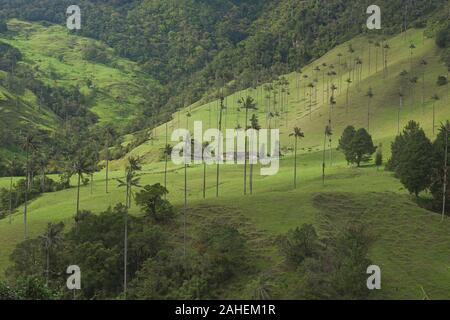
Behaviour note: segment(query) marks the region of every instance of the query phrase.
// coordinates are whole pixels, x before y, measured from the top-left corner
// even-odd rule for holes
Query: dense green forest
[[[312,1],[278,0],[204,1],[199,0],[91,1],[82,0],[79,5],[82,9],[83,26],[79,33],[102,41],[114,48],[118,54],[138,62],[142,70],[167,86],[165,96],[151,103],[149,107],[156,112],[186,106],[198,100],[206,94],[216,95],[216,90],[226,84],[231,91],[248,87],[289,71],[294,71],[312,60],[321,56],[335,46],[367,30],[365,26],[367,16],[365,12],[371,1],[350,0]],[[448,18],[446,13],[439,9],[447,0],[412,1],[384,0],[377,3],[383,10],[383,23],[382,34],[388,35],[400,32],[406,28],[417,26],[425,26],[433,14],[443,15],[436,20]],[[0,13],[3,18],[14,17],[32,21],[65,22],[65,10],[71,3],[65,0],[28,1],[2,0]]]

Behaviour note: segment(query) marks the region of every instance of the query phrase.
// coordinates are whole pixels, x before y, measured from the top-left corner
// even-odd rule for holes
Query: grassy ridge
[[[20,50],[24,57],[21,63],[29,65],[33,69],[35,77],[52,87],[64,87],[75,86],[79,87],[82,93],[89,98],[89,108],[98,115],[101,122],[110,122],[117,126],[124,125],[139,115],[142,103],[146,101],[146,94],[150,88],[156,88],[160,85],[149,77],[142,74],[135,63],[118,57],[113,50],[91,39],[80,37],[69,33],[65,26],[53,26],[45,27],[35,23],[31,23],[15,20],[8,21],[9,35],[0,39]],[[85,60],[83,54],[84,48],[89,45],[97,45],[105,51],[108,59],[107,63],[103,64]],[[31,107],[30,116],[23,119],[33,121],[32,117],[41,117],[37,98],[28,91],[25,96],[19,97]],[[0,88],[0,98],[7,94],[5,88]],[[11,103],[5,103],[7,109],[11,107]],[[40,123],[46,123],[43,119]]]
[[[262,177],[255,169],[254,196],[243,196],[243,166],[224,165],[221,172],[220,197],[215,199],[215,166],[208,167],[207,200],[202,200],[202,165],[188,168],[189,209],[187,213],[189,239],[194,236],[197,228],[203,220],[218,217],[232,220],[248,238],[252,248],[256,251],[254,275],[237,280],[224,290],[223,297],[245,298],[249,296],[249,283],[263,273],[275,273],[278,281],[286,285],[285,298],[291,297],[295,289],[296,276],[289,270],[284,270],[273,240],[276,236],[304,223],[314,223],[322,236],[339,232],[349,220],[360,220],[369,224],[377,240],[370,254],[371,260],[382,268],[382,289],[376,296],[380,298],[423,298],[422,287],[432,299],[449,298],[450,286],[450,250],[449,219],[440,224],[440,217],[417,206],[397,180],[389,172],[377,171],[375,167],[348,168],[340,153],[334,152],[333,166],[328,163],[326,186],[321,185],[321,144],[323,140],[323,130],[328,120],[328,106],[322,103],[322,79],[319,75],[318,98],[311,121],[308,116],[308,99],[303,96],[305,82],[302,78],[300,99],[296,99],[296,74],[290,74],[290,111],[278,120],[282,135],[282,146],[291,148],[293,141],[286,135],[295,126],[301,126],[307,136],[301,143],[303,149],[299,158],[299,189],[293,190],[293,158],[290,154],[282,160],[280,172],[276,176]],[[445,71],[438,61],[438,51],[431,38],[422,43],[422,30],[409,30],[407,42],[401,35],[389,40],[389,75],[384,79],[381,71],[375,73],[374,64],[368,73],[368,38],[360,37],[351,42],[356,51],[355,55],[363,59],[363,76],[359,89],[354,83],[350,91],[351,98],[350,111],[346,114],[345,101],[345,87],[340,89],[333,113],[333,146],[346,125],[365,126],[367,119],[367,89],[372,86],[375,96],[372,103],[371,133],[376,143],[383,142],[385,158],[389,152],[388,144],[397,132],[396,119],[398,102],[399,74],[403,69],[420,76],[419,59],[428,59],[426,78],[426,103],[422,107],[420,95],[421,81],[413,91],[415,99],[405,91],[405,104],[400,116],[403,127],[409,119],[419,120],[431,138],[431,103],[429,97],[436,92],[443,98],[436,104],[437,122],[449,118],[449,101],[445,99],[447,88],[435,86],[437,76]],[[75,212],[76,189],[71,189],[44,195],[29,205],[29,224],[31,236],[37,236],[43,231],[48,221],[70,221]],[[141,184],[162,182],[164,165],[160,162],[161,150],[165,141],[165,125],[155,129],[156,139],[133,150],[131,154],[143,156],[146,162],[141,177]],[[81,189],[81,207],[98,212],[124,199],[125,190],[116,188],[113,181],[109,195],[104,193],[104,172],[96,174],[92,196],[89,185]],[[0,273],[8,267],[8,256],[22,237],[23,229],[21,207],[9,224],[8,219],[0,221]],[[217,101],[207,104],[198,103],[174,115],[169,127],[169,133],[176,127],[186,127],[187,122],[192,130],[193,120],[201,120],[208,125],[210,114],[213,128],[217,118]],[[169,198],[181,211],[183,202],[184,170],[170,163],[168,180]],[[235,127],[238,121],[243,126],[244,112],[237,112],[235,101],[250,91],[237,93],[226,98],[227,109],[224,121],[226,128]],[[345,57],[347,50],[347,44],[337,48],[305,68],[302,73],[312,77],[314,67],[323,63],[337,65],[337,55],[340,51]],[[123,160],[113,163],[113,178],[123,176]],[[414,42],[417,48],[413,53],[413,69],[410,71],[409,42]],[[265,125],[261,94],[258,94],[259,116],[261,124]],[[7,186],[7,179],[0,179],[0,186]],[[132,208],[132,214],[139,214],[137,208]],[[193,117],[188,119],[186,115],[189,110]]]

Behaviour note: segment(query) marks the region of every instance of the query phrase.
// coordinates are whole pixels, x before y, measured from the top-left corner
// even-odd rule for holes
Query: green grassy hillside
[[[61,88],[78,87],[87,99],[88,107],[99,117],[100,123],[111,123],[117,128],[122,128],[132,120],[141,116],[145,102],[149,100],[149,96],[159,88],[159,84],[147,76],[141,73],[136,63],[118,57],[112,49],[96,41],[69,33],[64,26],[45,26],[35,23],[30,23],[11,19],[8,23],[9,33],[0,35],[0,41],[8,44],[20,50],[24,59],[18,63],[30,68],[34,77],[52,88]],[[28,89],[22,93],[12,92],[5,87],[0,86],[0,124],[12,129],[22,125],[29,125],[42,128],[50,129],[54,128],[60,119],[44,106],[40,105],[39,98]],[[87,60],[85,53],[88,47],[97,46],[105,56],[105,60],[102,64],[97,61]],[[0,77],[6,77],[6,73],[0,71]]]
[[[344,66],[338,66],[338,53],[342,53],[342,62],[349,57],[347,50],[349,43],[338,47],[302,70],[309,78],[301,78],[300,93],[297,97],[297,74],[285,75],[290,84],[289,110],[276,119],[271,120],[272,127],[279,126],[282,134],[282,146],[287,152],[294,142],[287,136],[294,126],[300,126],[307,136],[300,142],[303,149],[299,158],[299,188],[293,189],[293,158],[290,152],[282,159],[280,173],[270,177],[255,176],[253,195],[243,196],[243,166],[226,165],[221,168],[220,197],[215,199],[215,166],[208,167],[207,200],[202,199],[203,166],[193,166],[188,169],[188,208],[187,212],[188,240],[194,238],[198,227],[206,220],[218,218],[225,219],[237,226],[247,237],[254,253],[254,274],[237,280],[224,289],[223,298],[247,298],[251,296],[250,283],[263,274],[267,274],[284,288],[283,298],[293,297],[297,279],[292,271],[286,270],[274,242],[276,236],[304,223],[313,223],[322,236],[337,233],[351,220],[360,220],[370,225],[377,239],[370,253],[371,260],[382,268],[382,290],[376,293],[378,298],[422,299],[424,290],[431,299],[448,299],[450,290],[450,219],[440,222],[440,216],[419,207],[392,174],[372,167],[349,168],[340,153],[333,151],[333,164],[328,163],[326,185],[322,186],[321,171],[323,131],[328,121],[328,104],[322,100],[323,85],[321,71],[317,76],[318,92],[311,119],[308,113],[309,97],[305,96],[305,86],[315,77],[313,69],[326,63],[342,69],[342,86],[339,74],[332,80],[339,88],[337,95],[337,103],[333,109],[333,147],[347,124],[362,127],[367,125],[367,92],[370,86],[375,94],[371,104],[370,130],[376,144],[382,143],[385,159],[389,153],[389,143],[397,133],[397,110],[399,103],[400,72],[404,70],[420,79],[414,88],[404,87],[405,99],[401,114],[401,128],[411,119],[419,121],[431,139],[432,135],[431,96],[436,93],[442,98],[436,105],[436,124],[449,118],[450,113],[446,87],[436,87],[436,76],[447,73],[439,61],[439,52],[432,39],[422,39],[422,30],[410,30],[406,36],[400,35],[388,40],[390,48],[388,55],[388,75],[382,76],[380,50],[378,54],[378,72],[375,72],[375,47],[371,49],[371,73],[368,67],[368,38],[360,37],[350,41],[355,51],[352,58],[361,57],[363,64],[361,83],[350,86],[350,106],[347,114],[345,80],[348,76]],[[42,196],[30,204],[28,221],[31,236],[38,236],[50,221],[64,221],[70,223],[75,212],[76,190],[71,189]],[[161,161],[161,149],[165,142],[165,125],[155,129],[156,139],[138,147],[130,154],[143,156],[146,164],[141,174],[141,184],[163,182],[164,165]],[[81,207],[97,212],[125,199],[125,190],[112,186],[109,195],[104,192],[104,172],[96,174],[92,195],[88,186],[81,189]],[[7,218],[0,221],[0,273],[8,267],[8,256],[23,236],[23,208],[19,209],[10,222]],[[217,120],[217,100],[206,104],[199,102],[174,115],[169,125],[169,133],[176,127],[192,127],[194,120],[203,120],[206,128],[211,120],[211,128]],[[237,124],[244,125],[244,113],[236,111],[238,97],[250,94],[257,98],[259,119],[264,128],[265,122],[261,88],[226,96],[225,128],[234,128]],[[182,213],[184,180],[184,169],[170,163],[168,177],[169,199]],[[422,106],[421,58],[428,61],[425,74],[425,98]],[[113,163],[112,179],[123,176],[123,160]],[[412,41],[416,45],[411,58],[409,47]],[[6,186],[9,180],[0,178],[0,186]],[[131,213],[140,214],[134,206]],[[186,116],[189,111],[192,117]]]

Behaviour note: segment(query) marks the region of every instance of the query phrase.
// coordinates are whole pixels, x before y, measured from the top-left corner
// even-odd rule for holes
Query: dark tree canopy
[[[404,134],[399,140],[396,140],[396,149],[391,150],[396,162],[395,170],[402,183],[407,189],[411,193],[415,194],[416,196],[430,185],[431,178],[432,158],[433,153],[432,144],[418,124],[411,121],[405,129]]]
[[[371,155],[375,152],[377,148],[373,144],[372,138],[364,128],[362,128],[356,131],[353,126],[348,126],[344,131],[339,141],[339,149],[343,152],[348,163],[355,164],[359,167],[362,162],[367,162],[371,160]]]
[[[352,126],[347,126],[344,130],[344,131],[339,141],[339,150],[343,152],[348,163],[352,163],[352,156],[351,143],[355,135],[356,131],[354,127]]]

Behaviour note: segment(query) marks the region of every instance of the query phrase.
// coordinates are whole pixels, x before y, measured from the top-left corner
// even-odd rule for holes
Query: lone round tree
[[[359,168],[361,163],[361,162],[365,162],[369,161],[371,156],[377,150],[373,143],[372,138],[364,128],[360,128],[355,134],[351,142],[350,148],[352,153],[352,157],[351,162],[356,163]]]

